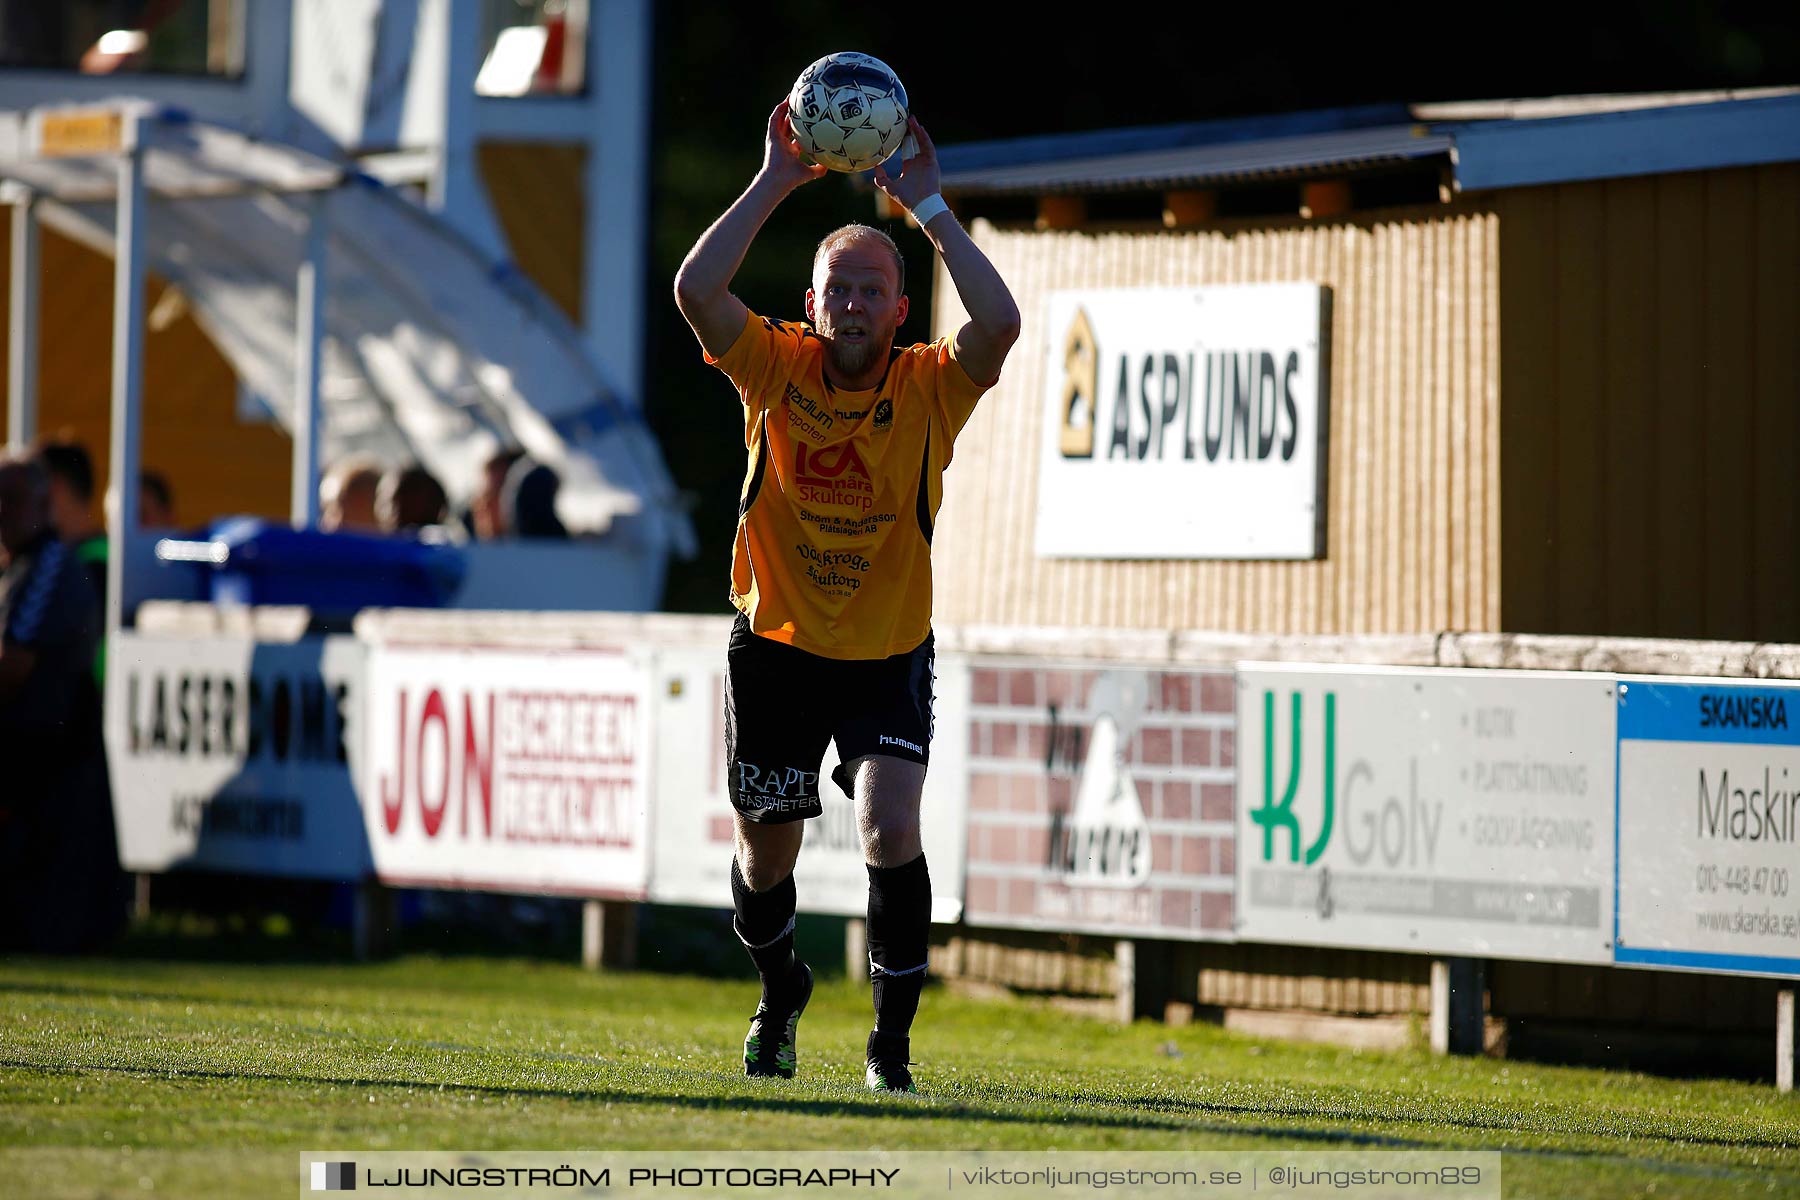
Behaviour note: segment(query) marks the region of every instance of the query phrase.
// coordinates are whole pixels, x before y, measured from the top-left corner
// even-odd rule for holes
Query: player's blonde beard
[[[861,344],[848,343],[837,337],[835,325],[827,325],[819,330],[825,344],[827,357],[838,375],[848,378],[854,378],[866,372],[874,362],[887,355],[892,347],[897,324],[891,323],[882,329],[864,323],[865,337]]]

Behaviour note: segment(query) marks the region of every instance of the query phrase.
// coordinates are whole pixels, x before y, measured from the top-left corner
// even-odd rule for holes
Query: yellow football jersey
[[[756,633],[818,655],[838,659],[876,659],[911,650],[929,634],[932,603],[930,540],[942,494],[941,473],[951,460],[953,443],[987,386],[975,383],[955,358],[951,338],[892,350],[885,376],[873,390],[851,392],[833,388],[823,373],[824,344],[809,326],[751,315],[735,344],[714,364],[734,382],[744,405],[747,464],[732,564],[731,597]]]

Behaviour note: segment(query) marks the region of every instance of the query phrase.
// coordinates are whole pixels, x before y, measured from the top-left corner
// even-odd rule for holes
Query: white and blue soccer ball
[[[908,100],[898,77],[886,64],[869,55],[852,52],[836,52],[819,59],[803,71],[790,91],[790,118],[798,145],[807,155],[831,169],[844,172],[860,172],[874,168],[898,151],[907,133]]]

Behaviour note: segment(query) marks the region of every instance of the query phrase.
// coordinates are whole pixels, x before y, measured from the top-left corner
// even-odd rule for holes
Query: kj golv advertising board
[[[1323,553],[1320,467],[1327,407],[1322,359],[1327,292],[1315,283],[1061,291],[1049,293],[1035,552],[1051,557],[1311,559]]]
[[[1626,677],[1619,682],[1617,814],[1619,847],[1616,959],[1621,964],[1800,977],[1800,685]]]
[[[1609,677],[1558,673],[1302,667],[1245,664],[1239,673],[1238,936],[1247,940],[1557,961],[1609,962],[1612,930],[1614,683]]]

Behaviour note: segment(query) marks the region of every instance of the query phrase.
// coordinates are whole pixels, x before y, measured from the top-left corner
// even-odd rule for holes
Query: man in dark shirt
[[[81,445],[68,439],[42,443],[34,456],[47,472],[49,482],[48,523],[71,551],[98,598],[99,611],[104,615],[107,595],[109,543],[106,528],[95,518],[93,469],[91,457]],[[97,687],[104,688],[104,643],[98,641],[92,665]]]
[[[100,621],[97,600],[72,547],[58,538],[49,520],[49,475],[41,459],[0,456],[0,550],[6,559],[0,573],[0,767],[6,781],[0,799],[0,943],[40,950],[70,950],[89,946],[116,928],[122,910],[121,884],[101,732],[100,701],[91,670]]]
[[[107,532],[94,513],[94,477],[92,460],[84,447],[72,441],[52,441],[40,446],[36,456],[47,472],[49,483],[48,522],[75,553],[78,562],[92,583],[104,612],[108,550]]]

